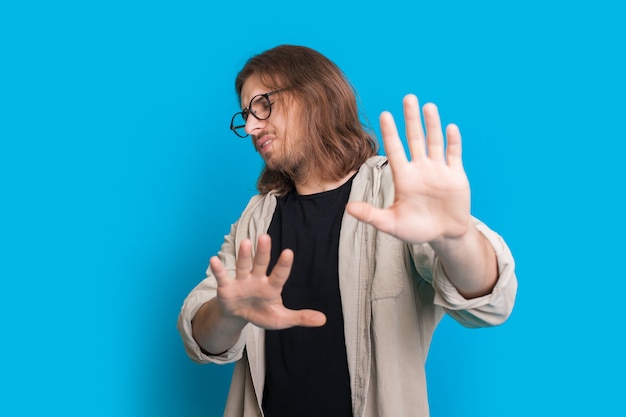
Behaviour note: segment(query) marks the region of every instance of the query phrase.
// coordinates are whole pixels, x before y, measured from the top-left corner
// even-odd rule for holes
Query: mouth
[[[263,153],[269,150],[270,146],[274,139],[273,137],[268,135],[264,135],[255,141],[255,146],[257,150],[259,153]]]

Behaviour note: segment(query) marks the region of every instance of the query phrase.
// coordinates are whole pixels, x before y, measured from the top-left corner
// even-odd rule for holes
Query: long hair
[[[353,170],[357,170],[368,158],[377,154],[378,144],[373,135],[361,122],[354,89],[342,71],[329,59],[315,50],[303,46],[281,45],[250,58],[237,76],[235,83],[236,94],[240,97],[243,85],[250,76],[254,75],[265,85],[273,89],[286,88],[285,95],[297,103],[296,125],[304,135],[307,148],[308,167],[315,169],[321,180],[335,181],[344,177]],[[296,173],[278,169],[272,170],[265,165],[257,182],[257,189],[262,193],[273,191],[280,195],[285,193],[293,188]]]

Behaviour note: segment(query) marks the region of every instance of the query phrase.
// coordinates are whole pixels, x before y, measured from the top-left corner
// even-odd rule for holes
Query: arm
[[[217,297],[201,305],[192,322],[193,337],[201,347],[208,355],[217,356],[223,353],[235,345],[240,336],[243,329],[247,323],[245,320],[235,317],[229,317],[224,315],[220,308]]]
[[[395,191],[394,203],[386,209],[379,209],[362,202],[351,202],[347,207],[348,212],[358,219],[407,242],[416,244],[429,243],[438,256],[449,279],[464,297],[471,298],[488,294],[494,286],[498,278],[498,273],[495,252],[487,240],[475,227],[471,220],[470,209],[470,191],[469,182],[463,168],[461,154],[461,136],[458,127],[452,124],[446,128],[448,147],[444,149],[444,139],[438,112],[435,104],[426,104],[423,108],[427,136],[422,126],[417,98],[411,94],[403,100],[408,145],[411,155],[411,161],[407,160],[393,117],[387,112],[381,113],[380,122],[384,145],[393,175]]]
[[[441,262],[446,275],[462,296],[468,299],[490,294],[498,279],[498,270],[495,251],[484,235],[477,230],[472,223],[467,232],[460,236],[455,238],[442,237],[430,243]]]

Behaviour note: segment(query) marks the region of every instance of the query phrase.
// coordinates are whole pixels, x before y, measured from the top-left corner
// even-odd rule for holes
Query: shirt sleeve
[[[185,349],[189,357],[195,362],[204,364],[211,363],[223,364],[236,361],[242,357],[243,351],[245,344],[247,329],[247,325],[236,344],[225,352],[218,355],[210,355],[201,348],[193,336],[192,329],[192,321],[201,306],[216,296],[217,292],[217,282],[209,267],[206,272],[206,278],[202,281],[189,293],[184,302],[178,317],[177,326],[182,338]],[[218,255],[220,259],[228,271],[234,271],[235,261],[236,257],[234,240],[236,224],[231,227],[231,231],[229,235],[225,236],[225,240]]]
[[[444,308],[447,313],[457,321],[464,326],[472,328],[494,326],[501,324],[507,320],[513,310],[517,289],[517,281],[513,256],[510,250],[502,238],[495,232],[478,220],[474,219],[476,227],[489,241],[496,253],[499,275],[495,286],[491,293],[480,297],[468,299],[462,296],[446,275],[441,262],[429,245],[419,245],[418,249],[414,251],[414,257],[416,261],[420,259],[422,268],[426,266],[432,268],[429,272],[417,270],[424,277],[430,279],[435,292],[434,303]],[[429,257],[431,262],[423,262]],[[423,253],[428,250],[431,253]]]
[[[217,295],[217,282],[209,266],[206,271],[206,278],[202,281],[189,293],[184,302],[178,317],[177,327],[181,335],[186,352],[193,361],[200,363],[216,363],[220,364],[229,363],[239,360],[243,355],[247,337],[254,325],[249,324],[245,326],[237,342],[230,349],[218,355],[210,355],[199,346],[192,333],[192,321],[201,306]],[[231,277],[235,277],[237,250],[240,242],[244,239],[251,239],[255,242],[259,235],[267,230],[268,223],[272,217],[276,202],[276,197],[269,193],[265,195],[256,195],[252,197],[236,223],[231,226],[229,234],[225,236],[224,241],[220,250],[218,256]]]

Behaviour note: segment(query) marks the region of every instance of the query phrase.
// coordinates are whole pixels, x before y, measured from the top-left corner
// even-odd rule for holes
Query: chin
[[[274,163],[272,159],[269,157],[263,157],[264,162],[267,168],[268,168],[272,170],[277,170],[278,167],[276,163]]]

